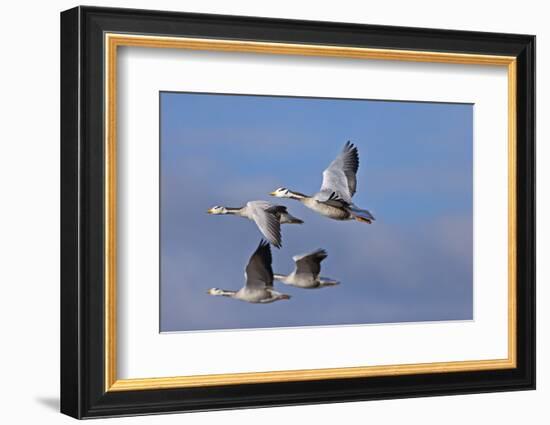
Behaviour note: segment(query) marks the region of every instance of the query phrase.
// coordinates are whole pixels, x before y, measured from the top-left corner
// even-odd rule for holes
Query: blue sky
[[[177,331],[473,319],[472,255],[473,105],[434,103],[201,94],[162,92],[161,97],[161,331]],[[280,290],[293,296],[291,300],[264,305],[251,304],[206,294],[207,288],[239,289],[244,283],[244,268],[261,237],[254,223],[238,217],[207,215],[206,210],[213,205],[242,206],[248,201],[262,199],[286,205],[292,214],[304,220],[306,224],[283,226],[283,249],[272,249],[274,273],[287,273],[293,269],[292,256],[319,248],[327,249],[328,257],[322,264],[322,274],[341,281],[341,286],[306,291],[279,284]],[[312,195],[320,188],[323,171],[340,151],[347,139],[358,145],[360,160],[355,204],[370,210],[377,219],[373,224],[334,221],[317,215],[294,200],[271,198],[267,193],[281,186]]]

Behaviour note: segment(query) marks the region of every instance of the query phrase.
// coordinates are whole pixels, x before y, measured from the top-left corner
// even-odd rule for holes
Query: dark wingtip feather
[[[349,141],[348,141],[344,147],[344,151],[345,153],[350,152],[352,157],[348,159],[349,163],[348,164],[356,174],[359,167],[359,159],[358,148],[354,144]]]
[[[348,140],[345,145],[343,150],[346,151],[353,150],[357,150],[357,146],[355,144]]]
[[[328,254],[326,250],[321,248],[316,251],[315,250],[315,255],[321,260],[322,260],[328,257]]]
[[[265,211],[273,214],[280,213],[286,213],[287,211],[287,207],[282,205],[273,205],[265,210]]]
[[[260,242],[256,251],[256,253],[260,255],[264,261],[266,265],[271,266],[272,260],[271,250],[270,247],[270,243],[262,238]]]
[[[339,195],[335,192],[332,192],[328,199],[329,201],[333,200],[338,201],[343,201]]]

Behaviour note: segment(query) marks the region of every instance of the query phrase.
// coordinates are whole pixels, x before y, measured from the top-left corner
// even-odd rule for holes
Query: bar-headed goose
[[[237,291],[226,290],[217,288],[210,288],[207,293],[214,296],[225,296],[251,303],[269,303],[280,300],[285,300],[290,299],[290,295],[285,294],[278,292],[273,289],[273,273],[271,264],[272,260],[270,246],[268,242],[261,240],[258,247],[251,257],[245,270],[245,286]]]
[[[245,206],[237,208],[219,206],[215,206],[206,211],[210,214],[217,215],[231,214],[247,218],[255,222],[257,226],[266,239],[277,248],[282,247],[281,237],[280,224],[302,224],[303,221],[289,214],[286,207],[281,205],[274,205],[265,201],[249,201]]]
[[[356,191],[357,180],[356,177],[359,165],[359,157],[357,147],[348,141],[345,145],[342,152],[337,156],[323,173],[323,178],[322,185],[319,192],[312,196],[305,195],[301,193],[292,191],[282,186],[269,194],[276,197],[295,199],[300,201],[309,208],[324,216],[337,220],[356,220],[361,222],[370,223],[375,220],[372,214],[367,210],[361,209],[353,204],[352,198]]]
[[[274,278],[283,283],[297,287],[311,289],[339,285],[338,281],[328,278],[319,276],[321,268],[321,263],[327,256],[325,249],[319,249],[310,253],[294,256],[295,268],[293,272],[288,275],[275,274]]]

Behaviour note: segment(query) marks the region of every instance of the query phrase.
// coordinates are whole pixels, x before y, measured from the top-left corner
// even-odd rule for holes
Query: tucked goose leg
[[[271,297],[267,298],[259,302],[262,303],[269,303],[280,300],[288,300],[292,297],[290,295],[281,293],[273,290],[270,291]]]

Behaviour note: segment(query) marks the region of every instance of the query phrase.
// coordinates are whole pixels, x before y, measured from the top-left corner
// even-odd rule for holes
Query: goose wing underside
[[[273,287],[273,282],[272,259],[270,246],[269,242],[262,239],[258,247],[250,258],[245,270],[246,288],[251,289],[263,289],[267,287]]]
[[[251,216],[254,221],[266,239],[277,248],[280,248],[282,244],[282,240],[280,226],[280,221],[279,217],[275,211],[272,211],[273,205],[266,209],[265,209],[260,206],[250,203],[249,202],[249,207],[251,210]]]
[[[351,199],[355,193],[357,183],[356,176],[359,165],[359,157],[357,147],[348,141],[345,145],[341,153],[333,160],[329,166],[323,173],[323,180],[320,193],[330,193],[334,192],[346,202],[351,203]]]

